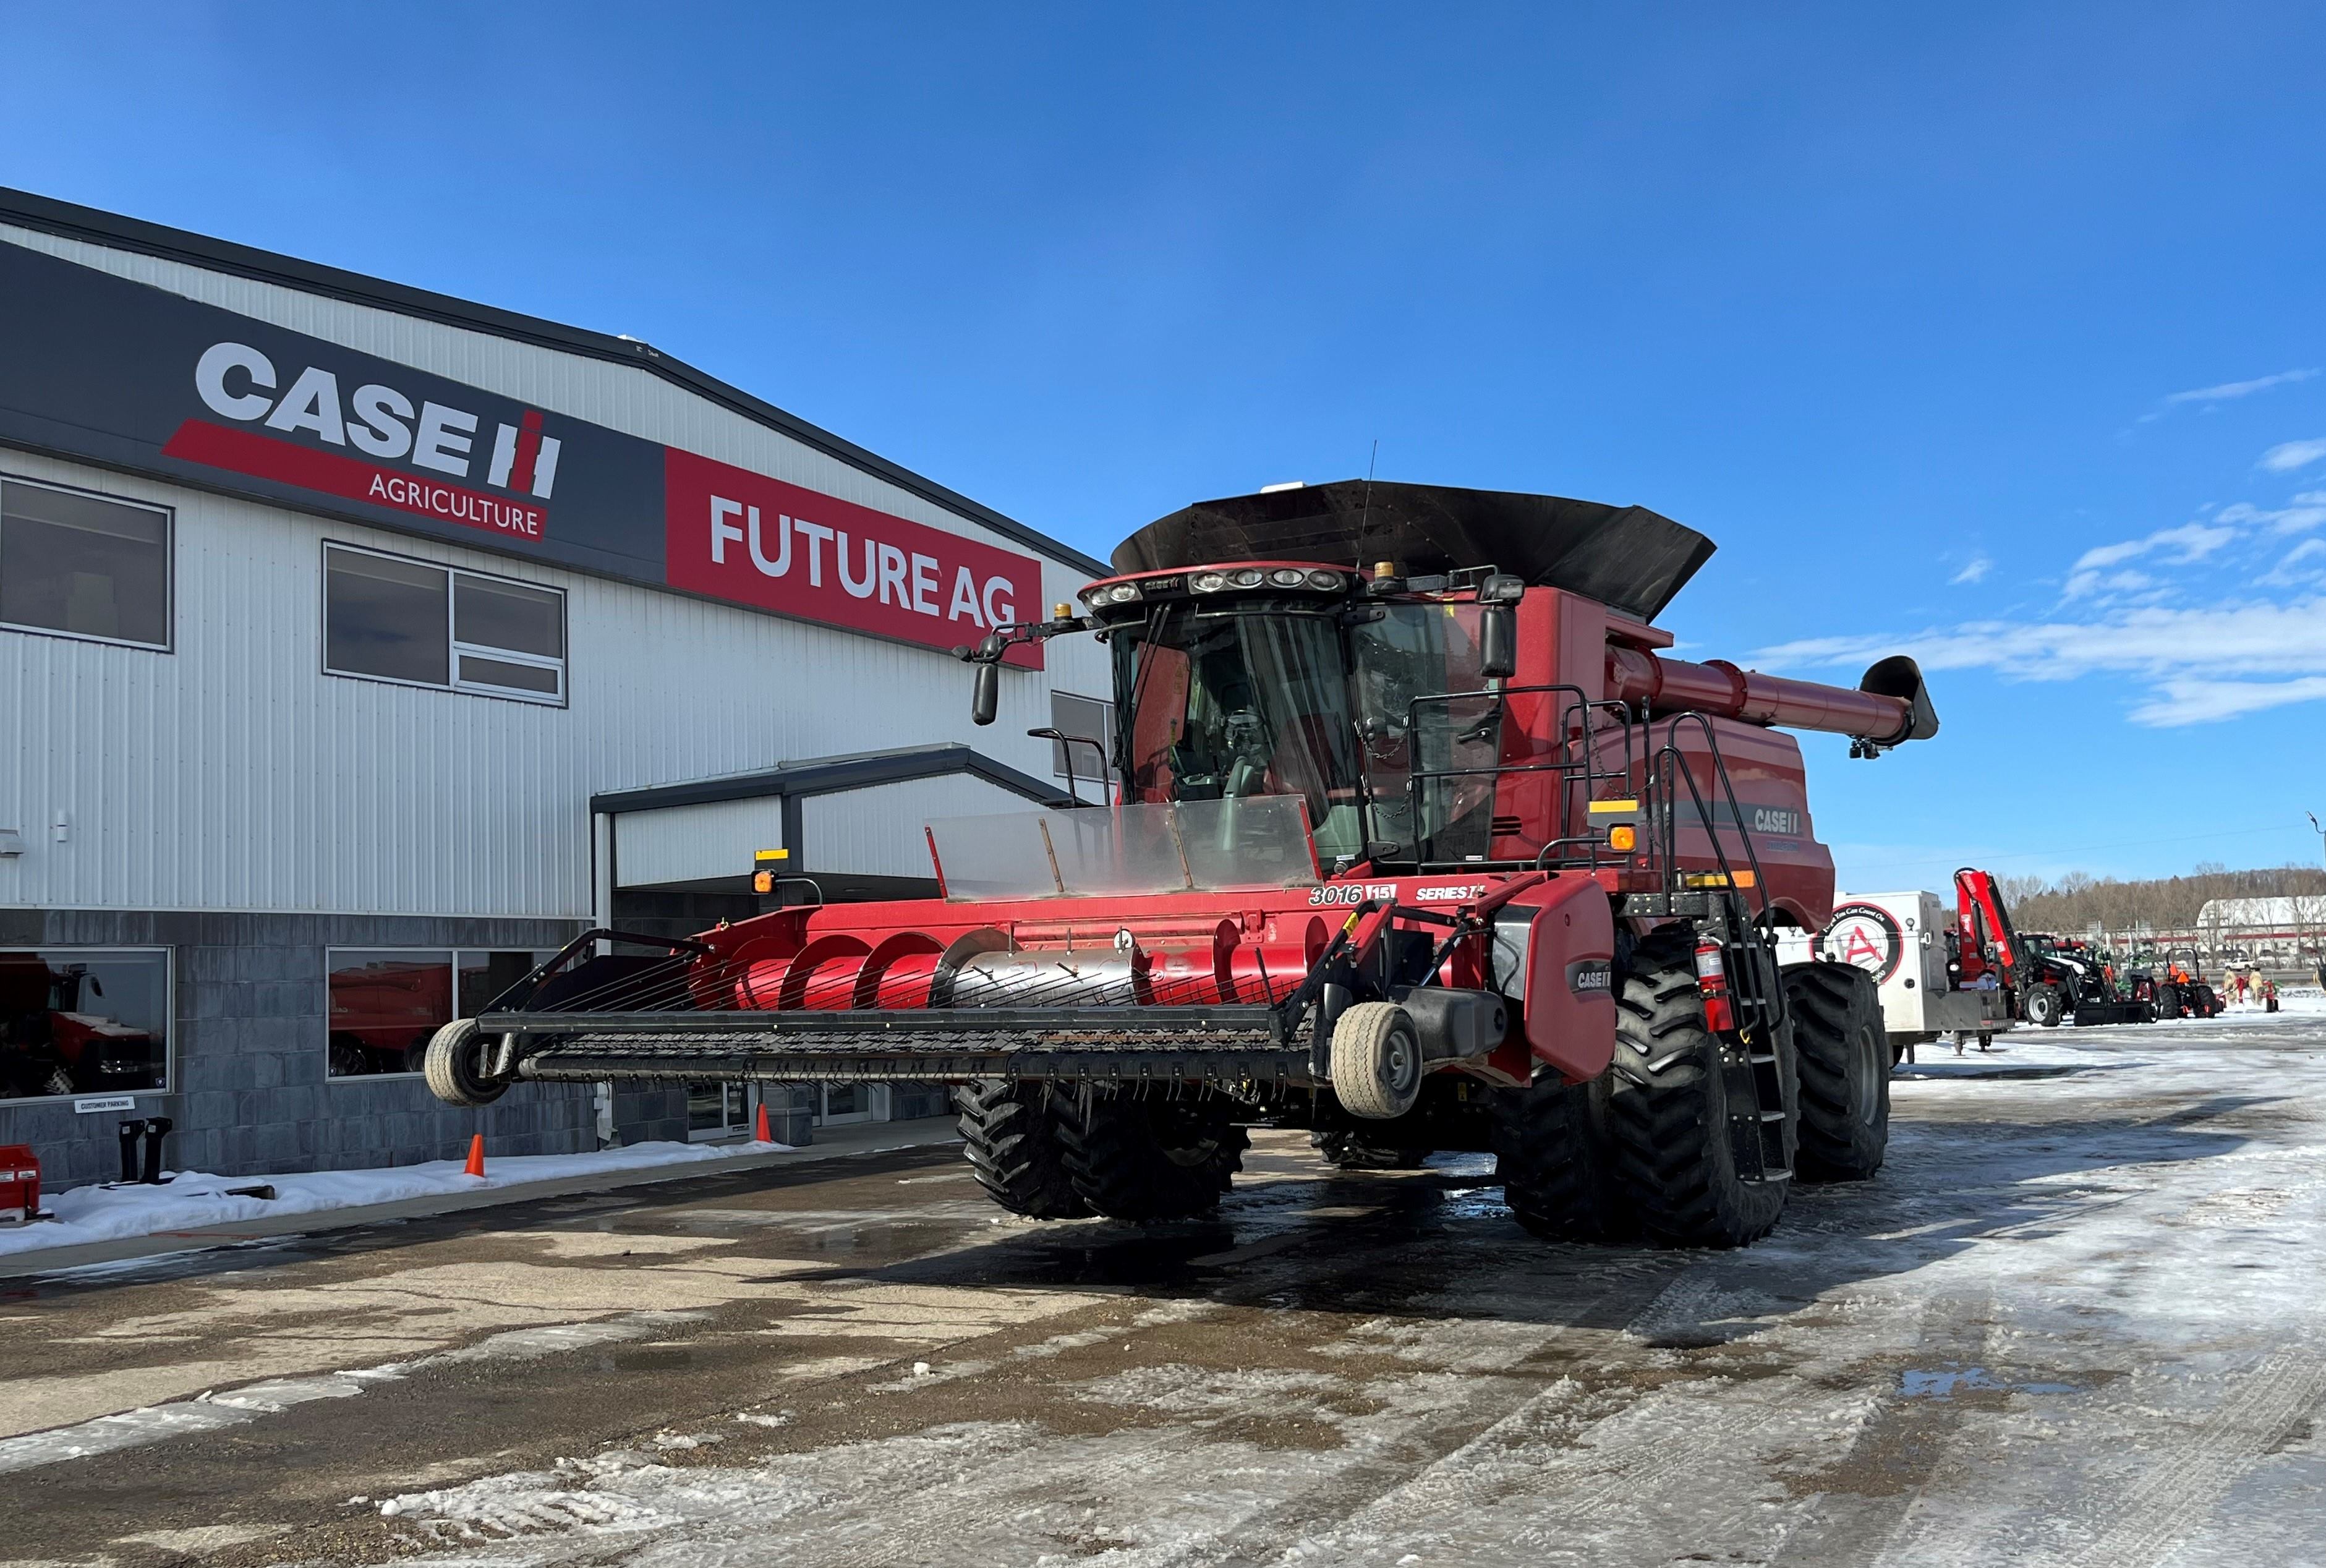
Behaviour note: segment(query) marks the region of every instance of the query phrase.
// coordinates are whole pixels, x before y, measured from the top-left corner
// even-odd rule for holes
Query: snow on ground
[[[1385,1248],[1353,1231],[1339,1259],[1279,1257],[1260,1319],[1219,1309],[1215,1360],[1199,1365],[1121,1335],[1129,1368],[1057,1386],[1058,1415],[962,1415],[962,1392],[995,1363],[984,1354],[921,1395],[930,1417],[920,1429],[745,1459],[734,1427],[624,1445],[374,1504],[418,1565],[1000,1563],[1438,1565],[1661,1564],[1682,1561],[1924,1568],[2011,1563],[2109,1568],[2326,1563],[2326,1457],[2312,1422],[2326,1405],[2326,1326],[2318,1249],[2326,1234],[2326,1006],[2285,1013],[2012,1038],[1984,1076],[1931,1072],[1898,1081],[1892,1163],[1877,1183],[1801,1192],[1779,1232],[1750,1250],[1682,1259],[1633,1249],[1528,1248],[1490,1204],[1450,1192],[1441,1227]],[[1419,1254],[1434,1283],[1381,1315],[1361,1308],[1368,1282],[1329,1270],[1409,1271]],[[1660,1293],[1602,1327],[1578,1306],[1656,1268],[1672,1271]],[[1348,1309],[1329,1311],[1328,1277],[1347,1278]],[[1284,1352],[1296,1322],[1322,1337]],[[2050,1070],[2014,1081],[2008,1062]]]
[[[768,1142],[715,1146],[651,1142],[582,1154],[488,1158],[484,1177],[468,1176],[462,1161],[448,1160],[384,1168],[228,1177],[200,1173],[179,1173],[163,1185],[83,1186],[44,1197],[44,1209],[56,1219],[0,1229],[0,1256],[111,1240],[191,1230],[237,1222],[427,1198],[461,1196],[503,1187],[786,1150],[789,1146]],[[273,1186],[274,1199],[234,1195],[231,1190]]]

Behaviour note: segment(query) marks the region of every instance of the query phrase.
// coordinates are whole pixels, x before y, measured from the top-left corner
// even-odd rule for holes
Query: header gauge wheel
[[[477,1108],[490,1104],[501,1097],[509,1086],[507,1081],[487,1077],[483,1059],[495,1042],[481,1035],[474,1019],[456,1019],[438,1029],[424,1048],[423,1069],[427,1086],[442,1101],[457,1106]]]
[[[1356,1117],[1376,1119],[1394,1118],[1410,1110],[1418,1096],[1422,1074],[1421,1051],[1418,1034],[1406,1010],[1390,1002],[1366,1002],[1349,1007],[1335,1023],[1330,1044],[1330,1084],[1342,1107]]]

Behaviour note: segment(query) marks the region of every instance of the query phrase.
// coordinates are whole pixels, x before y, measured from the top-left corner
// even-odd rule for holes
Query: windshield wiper
[[[1141,624],[1140,652],[1141,662],[1115,729],[1112,765],[1127,790],[1134,762],[1130,753],[1131,737],[1147,682],[1154,668],[1152,657],[1161,624],[1171,607],[1159,602],[1149,608]]]

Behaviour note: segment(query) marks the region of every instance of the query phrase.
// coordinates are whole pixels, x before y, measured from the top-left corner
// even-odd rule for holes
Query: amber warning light
[[[1619,853],[1629,853],[1637,847],[1637,825],[1641,815],[1638,800],[1590,801],[1586,809],[1593,826],[1605,828],[1609,848]]]
[[[772,894],[782,865],[789,859],[787,848],[756,850],[754,858],[753,888],[755,893],[761,895]]]

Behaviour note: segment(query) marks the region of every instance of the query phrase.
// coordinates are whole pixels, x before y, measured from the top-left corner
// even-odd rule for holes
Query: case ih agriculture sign
[[[1039,562],[1030,557],[551,412],[13,245],[0,243],[0,441],[465,544],[479,545],[886,637],[945,649],[976,641],[995,623],[1042,611]],[[1013,649],[1011,663],[1039,665],[1040,645]]]

